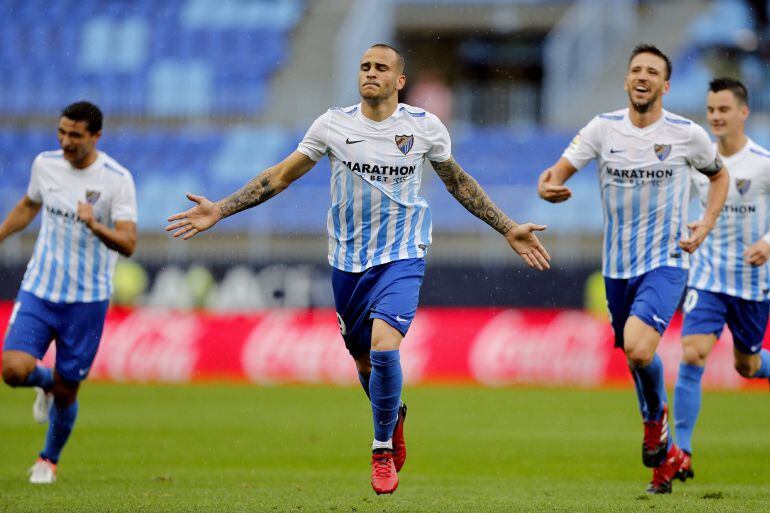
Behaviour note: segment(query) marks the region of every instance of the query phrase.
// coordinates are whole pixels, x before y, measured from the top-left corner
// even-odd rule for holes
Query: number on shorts
[[[698,294],[697,290],[693,289],[689,289],[686,296],[683,306],[685,313],[689,313],[693,310],[696,305],[698,301]]]
[[[344,336],[346,335],[346,326],[343,319],[339,313],[336,313],[341,335]]]
[[[18,312],[21,306],[21,302],[20,301],[16,301],[13,307],[9,321],[9,326],[13,324],[17,315]]]

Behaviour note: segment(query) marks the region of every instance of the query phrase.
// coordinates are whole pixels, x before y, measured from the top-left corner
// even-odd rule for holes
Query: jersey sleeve
[[[580,169],[586,166],[590,161],[599,157],[601,153],[601,123],[598,116],[590,121],[587,125],[580,130],[563,153],[562,157],[566,158],[576,169]]]
[[[693,123],[691,131],[691,136],[688,151],[688,158],[691,166],[706,176],[713,175],[720,171],[723,165],[715,147],[705,130],[699,125]]]
[[[298,146],[297,151],[305,155],[312,160],[316,162],[322,159],[328,150],[328,141],[329,129],[331,121],[331,113],[328,111],[317,118],[313,123]]]
[[[118,189],[111,206],[111,217],[113,222],[120,221],[125,221],[136,222],[138,217],[137,212],[137,207],[135,185],[132,176],[128,174],[122,178]]]
[[[425,156],[431,161],[438,162],[446,162],[451,156],[451,139],[447,129],[437,116],[430,116],[428,120],[428,139],[430,144],[430,148]]]
[[[27,189],[26,194],[34,203],[42,203],[42,169],[40,165],[40,158],[39,156],[34,159],[31,167],[30,180]]]

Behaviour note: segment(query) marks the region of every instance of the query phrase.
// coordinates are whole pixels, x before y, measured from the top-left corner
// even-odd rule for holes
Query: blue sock
[[[763,349],[759,354],[762,363],[760,367],[756,373],[751,378],[770,378],[770,351]]]
[[[51,405],[49,413],[49,425],[44,449],[40,454],[41,457],[50,461],[54,464],[58,462],[61,451],[69,437],[75,422],[78,411],[78,401],[76,400],[70,405],[62,409],[58,409],[55,403]]]
[[[53,380],[52,369],[37,365],[27,377],[22,386],[27,387],[40,387],[49,392],[53,386]]]
[[[642,392],[642,385],[637,374],[632,370],[634,369],[629,368],[635,385],[635,390],[637,397],[639,405],[639,409],[642,416],[645,420],[649,417],[649,410],[647,406],[645,398]]]
[[[370,378],[371,374],[365,374],[359,371],[358,374],[359,380],[363,389],[368,397],[371,399],[370,394],[369,387],[370,389]]]
[[[382,351],[371,350],[370,355],[372,367],[369,389],[372,407],[375,441],[386,442],[390,440],[397,420],[402,386],[402,371],[400,363],[400,354],[398,350]]]
[[[656,353],[651,363],[644,367],[631,368],[640,401],[640,410],[645,421],[654,420],[659,420],[663,409],[663,405],[667,402],[662,361],[658,354]]]
[[[692,454],[691,438],[699,413],[701,402],[701,380],[705,367],[681,363],[679,367],[679,371],[674,393],[674,412],[676,440],[680,448],[688,453]]]

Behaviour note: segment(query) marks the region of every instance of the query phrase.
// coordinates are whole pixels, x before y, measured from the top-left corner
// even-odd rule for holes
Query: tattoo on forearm
[[[494,203],[474,178],[461,168],[462,167],[452,158],[442,163],[430,161],[436,172],[446,186],[449,192],[469,211],[504,236],[513,225],[513,221],[504,214]]]
[[[262,173],[251,180],[239,190],[224,199],[220,203],[220,216],[226,217],[260,204],[272,197],[279,192],[273,184],[274,179],[271,170],[267,170]]]

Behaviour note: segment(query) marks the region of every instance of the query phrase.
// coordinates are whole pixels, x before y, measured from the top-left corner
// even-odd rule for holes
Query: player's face
[[[646,113],[657,102],[662,101],[662,96],[669,91],[669,83],[666,79],[666,62],[659,56],[649,53],[642,53],[635,56],[629,64],[628,72],[625,78],[624,88],[628,94],[631,104],[638,113]]]
[[[724,90],[717,92],[709,92],[707,100],[707,117],[712,133],[717,137],[723,137],[731,135],[741,131],[749,114],[748,106],[738,100],[734,94],[728,90]]]
[[[75,121],[65,117],[61,117],[59,122],[58,131],[58,138],[60,146],[63,151],[64,158],[74,166],[78,167],[95,149],[96,144],[102,132],[92,133],[87,130],[88,125],[86,121]]]
[[[395,52],[387,48],[375,47],[367,50],[361,58],[359,70],[359,93],[364,100],[375,101],[382,101],[390,98],[403,88],[405,83],[405,78],[398,67],[398,57]]]

